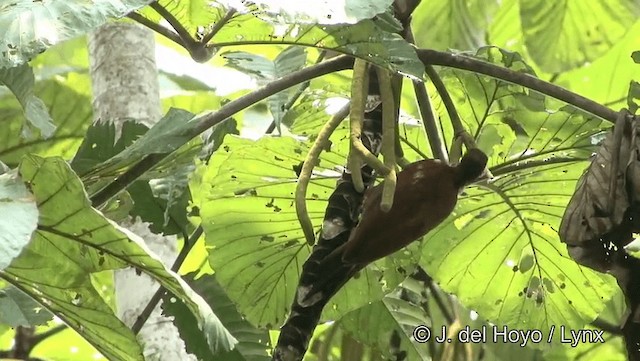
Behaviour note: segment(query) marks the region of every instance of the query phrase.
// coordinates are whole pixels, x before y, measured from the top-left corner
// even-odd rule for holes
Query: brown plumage
[[[365,196],[361,220],[352,233],[348,241],[332,253],[342,254],[342,262],[354,264],[366,264],[396,252],[427,233],[448,217],[456,205],[458,193],[468,183],[479,177],[485,168],[487,159],[485,154],[474,148],[465,156],[460,164],[455,167],[430,159],[413,163],[398,173],[393,206],[386,214],[379,208],[383,189],[380,184],[368,190]]]
[[[464,186],[476,180],[484,171],[488,157],[479,149],[471,149],[455,167],[430,159],[413,163],[398,173],[393,205],[387,213],[383,212],[380,207],[382,192],[382,184],[370,188],[365,194],[361,219],[346,242],[328,255],[319,265],[319,269],[325,270],[325,278],[306,293],[306,300],[326,288],[335,291],[340,287],[336,283],[344,283],[358,271],[368,264],[395,252],[421,237],[437,226],[450,215],[456,205],[458,194]]]

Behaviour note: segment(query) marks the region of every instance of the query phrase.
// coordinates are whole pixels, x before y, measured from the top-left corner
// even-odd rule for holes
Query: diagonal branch
[[[155,1],[150,4],[151,9],[152,8],[168,22],[174,29],[187,46],[191,46],[192,44],[196,42],[189,33],[187,29],[182,25],[179,20],[164,7]]]
[[[448,164],[449,159],[445,145],[440,135],[440,132],[436,123],[432,105],[427,91],[425,83],[417,80],[413,80],[413,86],[420,113],[432,153],[434,157]],[[410,24],[405,29],[405,37],[408,42],[415,44],[415,39]]]
[[[353,59],[341,56],[292,73],[274,81],[267,85],[255,91],[230,102],[226,104],[217,111],[202,116],[199,122],[194,128],[191,134],[191,139],[201,133],[251,105],[283,90],[300,83],[326,74],[350,68],[353,63]],[[135,165],[126,171],[103,189],[91,196],[92,206],[99,206],[124,189],[143,174],[154,167],[169,154],[152,154],[148,155]]]
[[[131,12],[126,16],[139,23],[160,34],[164,36],[170,40],[183,47],[186,47],[185,43],[181,37],[176,33],[167,28],[148,19],[140,14],[136,12]]]
[[[427,65],[437,65],[475,72],[486,75],[515,84],[523,86],[545,95],[547,95],[572,105],[576,107],[613,123],[616,120],[618,113],[607,107],[587,98],[567,90],[554,84],[545,81],[528,74],[517,72],[485,61],[461,54],[455,54],[428,49],[417,49],[416,51],[420,60]]]

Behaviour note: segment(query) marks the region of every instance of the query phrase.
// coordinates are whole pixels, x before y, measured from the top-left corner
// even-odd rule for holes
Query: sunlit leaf
[[[219,281],[229,296],[249,321],[258,326],[276,327],[283,322],[295,291],[302,264],[311,252],[305,240],[295,213],[293,193],[297,179],[296,170],[308,150],[308,144],[286,137],[266,137],[255,142],[228,136],[223,146],[213,156],[199,186],[209,191],[199,200],[207,244],[210,249],[210,260]],[[383,289],[388,290],[404,278],[400,274],[415,261],[415,253],[407,251],[380,262],[358,275],[334,297],[326,308],[324,317],[331,318],[358,307],[383,295]],[[333,191],[337,177],[341,174],[346,155],[338,151],[342,144],[324,154],[315,170],[307,195],[307,205],[310,217],[317,230],[322,221],[328,197]],[[346,131],[333,137],[334,142],[345,139]],[[381,270],[385,270],[384,288],[381,284]]]
[[[471,1],[459,0],[436,0],[422,2],[416,10],[412,18],[412,27],[417,46],[435,49],[443,49],[474,50],[481,46],[486,45],[487,28],[499,6],[500,1],[492,0],[475,0]]]
[[[612,0],[573,1],[567,0],[552,1],[538,0],[521,0],[520,5],[520,13],[526,46],[533,60],[547,72],[561,72],[591,62],[613,47],[616,42],[620,40],[637,20],[640,15],[640,3],[634,0]]]
[[[250,14],[240,14],[232,18],[227,26],[223,27],[212,41],[218,47],[237,45],[265,44],[282,45],[295,45],[308,46],[356,56],[381,66],[413,76],[421,79],[424,71],[424,65],[418,60],[413,47],[397,34],[382,31],[372,20],[364,20],[354,25],[345,26],[339,25],[272,24],[265,20],[260,19]]]
[[[565,208],[573,192],[577,179],[584,170],[605,126],[602,121],[528,92],[520,87],[464,72],[447,70],[442,73],[468,129],[490,158],[489,166],[495,177],[492,181],[468,188],[462,195],[454,214],[437,229],[428,235],[424,245],[421,263],[446,291],[455,293],[465,306],[478,311],[481,316],[499,324],[547,330],[553,325],[580,326],[596,317],[616,287],[612,278],[579,266],[568,256],[566,248],[559,240],[557,230]],[[488,49],[483,58],[526,71],[527,67],[514,54]]]
[[[74,90],[77,87],[91,88],[87,74],[79,75],[74,73],[62,74],[51,79],[37,82],[33,93],[43,101],[49,111],[56,129],[54,133],[47,139],[26,139],[20,136],[21,131],[24,121],[24,117],[21,106],[9,92],[3,93],[0,88],[0,138],[0,159],[16,168],[23,155],[33,153],[45,156],[59,155],[67,159],[72,158],[82,140],[87,128],[90,124],[92,115],[90,97]]]

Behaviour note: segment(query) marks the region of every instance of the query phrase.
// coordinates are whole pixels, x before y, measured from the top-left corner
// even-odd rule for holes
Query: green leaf
[[[188,177],[195,167],[193,162],[186,164],[176,164],[166,177],[157,179],[136,181],[128,187],[130,196],[106,206],[110,210],[100,209],[105,213],[116,216],[129,213],[133,216],[139,216],[143,221],[151,223],[150,228],[153,233],[163,233],[167,235],[176,234],[188,228],[189,223],[187,219],[185,210],[189,200],[189,195],[186,189]],[[101,163],[106,162],[124,150],[149,130],[145,125],[132,121],[125,121],[122,125],[121,134],[116,142],[116,129],[112,122],[101,122],[93,125],[89,128],[82,144],[71,164],[72,168],[80,174],[86,174]],[[133,201],[134,205],[130,210],[116,207],[121,201],[127,208],[129,205],[128,201]],[[118,218],[108,217],[114,221]]]
[[[621,39],[637,20],[640,15],[640,3],[634,0],[608,0],[574,1],[564,0],[556,1],[534,0],[520,0],[520,14],[524,36],[524,40],[530,55],[541,68],[548,72],[562,72],[593,61],[611,49],[615,43]]]
[[[81,144],[71,163],[72,169],[80,175],[88,173],[93,168],[102,163],[107,161],[124,150],[148,131],[148,127],[133,120],[130,120],[122,122],[119,138],[116,134],[116,128],[113,122],[102,122],[94,123],[88,128]]]
[[[32,242],[23,252],[0,276],[12,284],[36,299],[84,337],[109,359],[120,360],[142,360],[141,350],[130,330],[121,323],[93,286],[90,277],[92,273],[131,266],[151,276],[179,298],[183,299],[198,321],[198,325],[209,336],[208,341],[213,352],[228,350],[234,345],[235,341],[206,304],[182,279],[168,269],[148,251],[142,239],[128,231],[115,225],[92,208],[80,181],[63,160],[58,158],[45,159],[35,156],[27,156],[20,166],[21,175],[34,192],[39,205],[40,217],[37,232]]]
[[[212,41],[218,47],[255,44],[292,45],[308,46],[337,52],[355,56],[371,62],[377,65],[421,79],[424,72],[424,66],[417,57],[413,47],[399,35],[382,31],[372,20],[363,20],[354,25],[343,26],[339,25],[304,25],[299,24],[275,25],[257,18],[250,14],[238,14],[231,20],[235,26],[225,26],[214,37]]]
[[[23,155],[34,153],[44,156],[61,156],[67,159],[71,159],[78,148],[92,119],[91,97],[87,94],[79,93],[75,88],[90,89],[89,78],[87,74],[68,73],[63,75],[59,74],[49,80],[39,81],[35,84],[34,94],[46,104],[56,128],[54,133],[47,139],[26,139],[20,136],[24,121],[23,108],[11,93],[0,90],[0,113],[3,120],[0,124],[0,159],[13,167],[17,167]]]
[[[427,344],[422,344],[412,339],[412,333],[417,326],[428,324],[432,327],[429,314],[418,304],[399,296],[408,291],[404,290],[387,295],[382,299],[346,314],[340,321],[340,326],[358,340],[372,346],[376,349],[380,350],[381,354],[387,358],[391,357],[389,346],[393,332],[399,340],[399,349],[407,352],[406,360],[427,360],[431,358]],[[433,332],[432,336],[436,336],[439,330]]]
[[[289,23],[312,24],[354,24],[365,19],[370,19],[377,15],[385,12],[392,4],[393,0],[337,0],[309,3],[286,1],[257,0],[245,5],[245,9],[239,9],[245,12],[260,13],[264,12],[277,17]],[[238,6],[238,2],[224,0],[221,2],[232,6]]]
[[[497,0],[474,0],[470,1],[462,0],[437,0],[433,1],[425,1],[420,4],[412,16],[412,26],[417,46],[445,50],[449,49],[468,50],[475,50],[479,47],[486,44],[487,29],[500,5]]]
[[[0,68],[0,82],[9,88],[18,100],[23,108],[24,115],[28,123],[23,125],[22,136],[30,139],[31,135],[28,124],[38,129],[42,137],[49,138],[56,129],[49,114],[46,106],[41,99],[34,95],[34,75],[31,67],[24,63],[23,65],[11,68]]]
[[[14,328],[19,326],[32,327],[43,325],[52,319],[53,315],[43,308],[30,297],[13,286],[8,287],[0,290],[0,323],[7,324]]]
[[[216,314],[220,315],[220,320],[230,332],[237,336],[239,342],[234,350],[218,355],[219,359],[227,361],[264,361],[271,360],[266,351],[269,347],[269,331],[257,329],[250,325],[237,310],[234,304],[226,295],[214,276],[210,275],[204,275],[197,279],[193,279],[194,274],[184,275],[187,282],[192,286],[195,291],[204,296],[207,302]],[[199,332],[192,327],[195,320],[193,316],[181,301],[166,297],[163,303],[164,313],[176,318],[174,322],[178,328],[182,337],[186,344],[187,351],[194,354],[200,359],[204,360],[213,359],[214,355],[212,355],[207,346],[206,341]]]
[[[218,2],[213,2],[206,0],[193,0],[185,1],[161,0],[157,2],[174,16],[188,31],[189,34],[195,34],[203,28],[208,28],[222,19],[226,11]],[[145,7],[139,11],[145,17],[157,23],[163,19],[157,12],[150,7]]]
[[[244,52],[227,52],[221,56],[227,60],[227,65],[233,68],[246,73],[254,78],[257,82],[259,86],[264,86],[274,80],[298,70],[302,68],[306,60],[306,54],[304,48],[300,47],[292,46],[284,50],[275,58],[273,62],[266,58],[258,55]],[[281,121],[285,113],[284,105],[289,101],[291,89],[287,89],[271,96],[266,100],[279,133],[281,134]]]
[[[3,217],[0,217],[0,270],[5,269],[11,262],[15,258],[19,255],[24,247],[30,242],[33,232],[36,230],[39,214],[35,198],[25,186],[20,177],[16,172],[9,172],[0,175],[0,213]]]
[[[172,108],[164,117],[131,145],[126,147],[116,155],[86,171],[81,174],[86,183],[90,185],[93,190],[101,188],[100,184],[111,180],[122,173],[129,167],[137,163],[147,155],[161,155],[170,154],[152,171],[145,173],[145,179],[163,178],[172,171],[176,164],[183,164],[192,162],[193,157],[200,148],[196,140],[192,144],[188,143],[194,136],[194,128],[198,123],[199,118],[195,117],[192,113],[182,110]],[[107,135],[101,142],[110,139],[111,135]],[[93,147],[92,143],[87,141],[86,146]],[[181,151],[175,152],[181,146],[185,146]],[[96,137],[103,137],[100,133],[96,132]]]
[[[602,121],[517,86],[474,74],[445,69],[441,74],[469,131],[490,157],[489,167],[495,177],[491,181],[467,188],[460,198],[454,213],[437,229],[428,234],[424,243],[421,263],[445,291],[454,293],[466,307],[473,309],[494,323],[511,327],[547,330],[554,324],[577,328],[594,319],[616,287],[613,278],[580,266],[569,257],[565,246],[560,242],[556,230],[579,177],[606,126]],[[482,58],[509,66],[515,70],[531,72],[516,54],[491,48],[481,50]],[[446,138],[452,135],[450,128],[445,128]]]
[[[293,205],[296,180],[296,170],[308,150],[308,144],[289,137],[265,137],[255,142],[228,136],[222,148],[214,154],[199,184],[191,186],[204,194],[194,201],[200,208],[207,245],[212,248],[209,258],[218,280],[240,311],[252,324],[272,328],[282,323],[293,298],[302,265],[311,251],[303,236]],[[401,281],[415,262],[415,247],[376,263],[355,277],[333,298],[325,309],[324,318],[334,318],[383,296],[385,290],[389,290]],[[343,129],[332,138],[336,146],[324,154],[314,172],[307,194],[307,207],[313,224],[317,227],[321,224],[329,196],[333,191],[337,177],[341,175],[346,153],[340,151],[348,148],[346,142],[335,143],[340,139],[346,139],[347,129]]]
[[[89,3],[60,0],[45,1],[15,0],[2,5],[0,16],[0,29],[5,29],[0,40],[0,68],[7,67],[13,67],[24,63],[45,50],[52,45],[88,32],[106,22],[108,18],[118,18],[149,3],[149,0],[100,0]]]

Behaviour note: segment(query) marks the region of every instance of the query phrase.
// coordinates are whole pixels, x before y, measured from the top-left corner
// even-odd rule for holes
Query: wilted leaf
[[[620,143],[616,142],[613,130],[609,132],[586,171],[581,177],[574,194],[566,209],[559,231],[560,239],[569,246],[570,253],[575,260],[580,263],[602,272],[607,272],[610,267],[609,240],[601,240],[605,234],[611,232],[623,222],[623,218],[633,198],[628,192],[634,190],[634,176],[627,178],[627,166],[631,164],[629,171],[634,169],[634,152],[632,148],[635,142],[636,133],[635,126],[625,118],[621,118],[621,122],[615,126],[624,128],[617,130],[623,132]],[[616,178],[615,194],[611,194],[610,180]],[[618,164],[614,165],[614,152],[618,152]],[[624,242],[621,238],[615,241]]]

